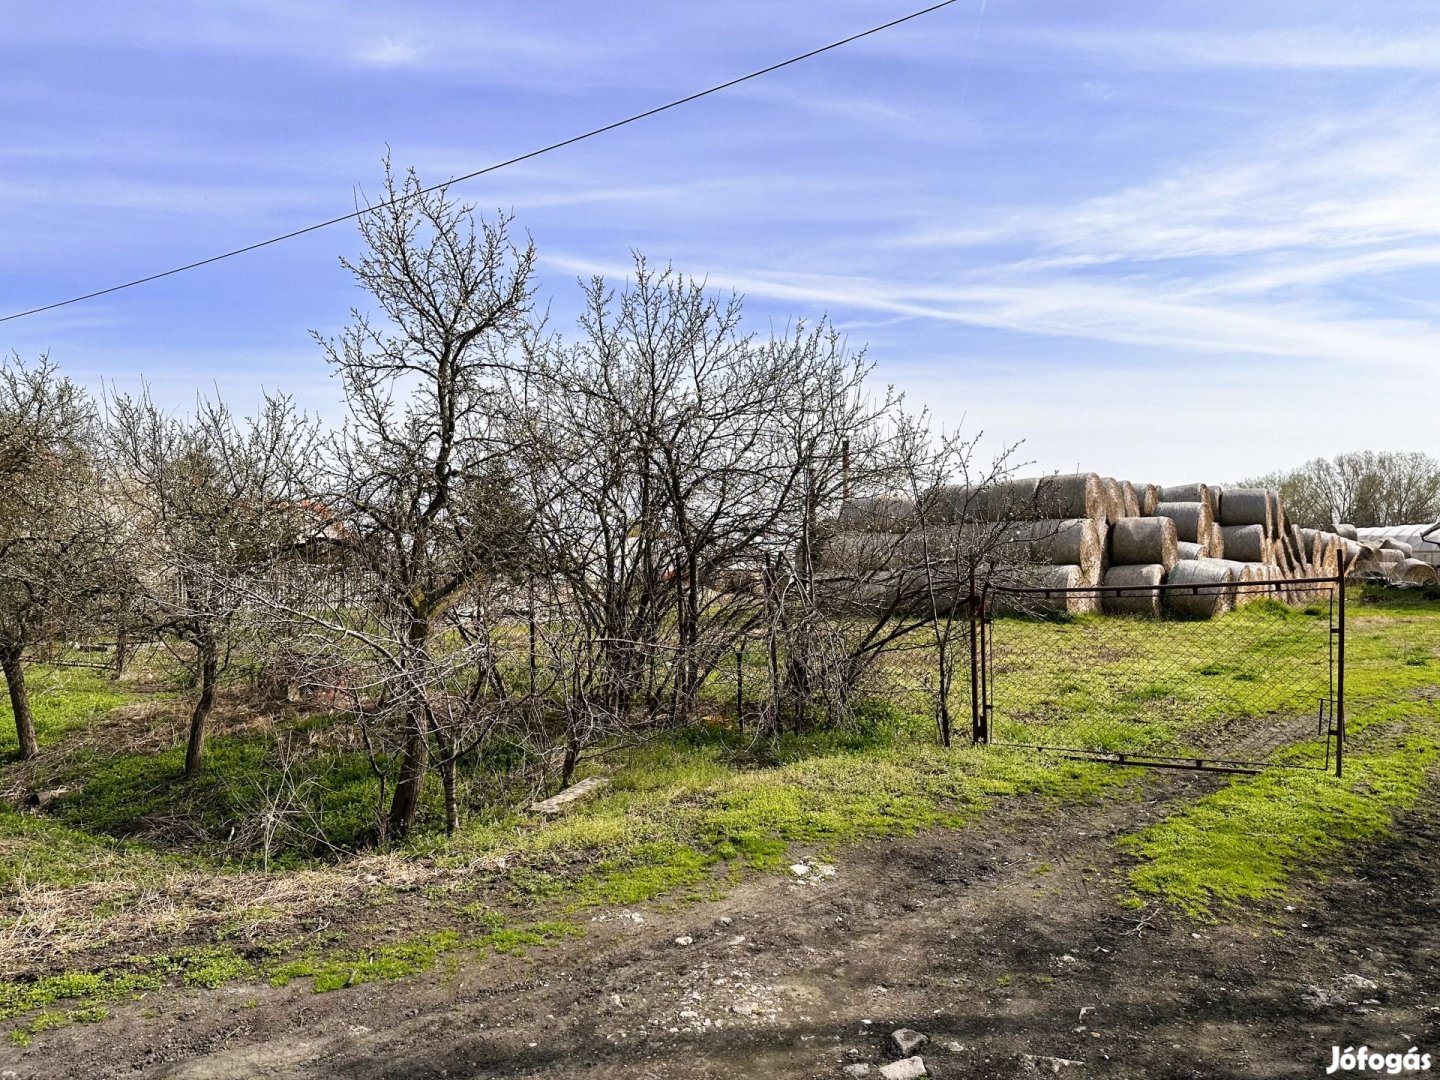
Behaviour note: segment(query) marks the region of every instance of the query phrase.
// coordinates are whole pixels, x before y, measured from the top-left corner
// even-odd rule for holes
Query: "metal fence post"
[[[978,637],[981,617],[974,588],[974,572],[972,567],[970,575],[969,592],[967,599],[969,622],[970,693],[972,718],[972,744],[984,741],[983,711],[980,700],[980,676],[979,672],[980,654]]]
[[[1337,575],[1336,583],[1338,591],[1338,614],[1336,662],[1337,666],[1335,714],[1336,726],[1336,778],[1343,776],[1343,759],[1346,727],[1344,699],[1346,605],[1345,571],[1343,565]]]

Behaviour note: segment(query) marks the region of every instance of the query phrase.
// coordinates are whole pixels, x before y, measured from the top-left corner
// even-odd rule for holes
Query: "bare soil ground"
[[[1244,914],[1217,925],[1195,924],[1155,909],[1127,910],[1115,900],[1124,864],[1110,842],[1220,783],[1218,778],[1155,773],[1140,782],[1139,797],[1057,813],[1027,802],[988,814],[971,827],[843,851],[833,866],[750,881],[724,899],[671,912],[613,910],[594,915],[588,935],[524,957],[475,960],[445,974],[317,994],[300,984],[157,994],[117,1010],[110,1021],[41,1034],[29,1049],[0,1048],[0,1077],[101,1078],[149,1076],[188,1080],[272,1077],[438,1078],[529,1077],[558,1080],[843,1077],[843,1065],[892,1061],[888,1032],[906,1026],[929,1036],[921,1052],[933,1078],[1067,1075],[1142,1078],[1323,1076],[1334,1045],[1440,1054],[1440,789],[1434,786],[1392,839],[1357,854],[1354,864],[1324,881],[1299,886],[1289,905]]]

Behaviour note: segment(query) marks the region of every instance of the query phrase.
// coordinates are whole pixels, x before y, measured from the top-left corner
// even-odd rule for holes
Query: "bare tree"
[[[256,417],[239,422],[222,403],[201,403],[191,417],[170,416],[161,411],[145,393],[138,397],[118,396],[109,404],[110,501],[123,510],[129,579],[123,590],[130,615],[145,631],[188,646],[197,696],[190,718],[184,775],[199,774],[208,724],[222,672],[229,660],[247,581],[265,574],[300,550],[318,529],[316,515],[307,500],[309,470],[313,467],[314,428],[285,397],[269,397]]]
[[[533,247],[511,242],[508,217],[477,225],[471,208],[451,202],[444,189],[424,193],[413,171],[397,177],[387,162],[381,203],[358,221],[366,252],[357,262],[341,261],[379,308],[375,315],[355,309],[350,326],[334,341],[317,337],[343,386],[349,421],[330,449],[331,474],[321,498],[343,526],[341,541],[349,565],[368,580],[369,617],[377,626],[403,623],[405,684],[401,762],[387,823],[392,837],[404,834],[415,821],[432,755],[433,715],[418,687],[435,685],[425,670],[436,660],[433,641],[444,616],[502,559],[515,518],[504,507],[506,448],[495,435],[493,377],[517,342],[530,334]]]
[[[1317,527],[1341,521],[1363,526],[1414,524],[1440,519],[1440,461],[1419,452],[1358,451],[1339,454],[1330,459],[1316,458],[1293,470],[1268,474],[1246,484],[1280,489],[1288,515],[1298,523]]]
[[[25,677],[25,649],[79,630],[102,599],[109,576],[112,524],[101,499],[96,454],[96,412],[83,390],[61,376],[46,357],[28,366],[17,356],[0,363],[0,667],[7,683],[21,758],[34,757],[39,748]]]
[[[633,278],[617,291],[600,277],[589,281],[575,341],[548,340],[507,381],[507,413],[515,424],[510,442],[526,448],[536,578],[566,618],[553,623],[571,637],[546,640],[558,666],[567,666],[564,780],[587,744],[636,727],[693,718],[703,681],[742,636],[772,624],[773,601],[811,560],[820,508],[839,498],[844,475],[869,469],[881,446],[896,437],[887,424],[899,399],[865,392],[869,365],[826,323],[762,337],[744,330],[740,297],[716,295],[670,268],[655,271],[637,256]]]

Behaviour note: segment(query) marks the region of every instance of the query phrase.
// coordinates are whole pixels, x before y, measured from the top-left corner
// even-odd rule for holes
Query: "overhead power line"
[[[959,0],[942,0],[934,4],[857,33],[699,91],[554,143],[404,195],[209,257],[111,286],[0,317],[0,324],[89,300],[183,273],[359,218],[364,215],[449,186],[474,179],[615,130],[734,87],[898,26],[952,5]]]

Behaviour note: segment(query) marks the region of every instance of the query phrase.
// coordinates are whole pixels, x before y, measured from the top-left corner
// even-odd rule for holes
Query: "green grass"
[[[574,914],[596,906],[674,903],[716,895],[747,874],[777,870],[794,859],[797,845],[824,855],[865,840],[965,825],[1000,801],[1026,796],[1063,808],[1117,796],[1136,771],[999,748],[936,746],[933,719],[905,710],[925,650],[916,650],[867,682],[871,694],[844,731],[812,731],[756,742],[724,723],[671,732],[604,760],[612,784],[600,797],[557,820],[542,822],[504,810],[504,797],[476,807],[453,839],[437,832],[438,782],[404,854],[429,859],[454,874],[448,884],[405,896],[379,886],[357,907],[350,934],[304,944],[283,938],[284,911],[250,910],[212,931],[210,941],[80,972],[0,985],[0,1019],[22,1020],[11,1037],[23,1040],[56,1023],[99,1019],[107,1007],[163,985],[206,987],[235,982],[309,980],[316,991],[430,972],[461,957],[539,949],[582,932]],[[1158,898],[1201,918],[1284,894],[1296,874],[1330,866],[1390,827],[1394,812],[1414,803],[1440,752],[1440,714],[1422,695],[1440,668],[1440,605],[1377,593],[1352,604],[1348,680],[1353,748],[1344,782],[1317,771],[1280,770],[1234,781],[1121,843],[1131,863],[1127,903]],[[1328,615],[1261,603],[1215,622],[1168,623],[1169,646],[1143,621],[1082,618],[1058,624],[997,620],[997,642],[1032,661],[1003,683],[1002,718],[1012,736],[1042,730],[1060,739],[1086,730],[1107,750],[1162,745],[1183,753],[1216,721],[1308,706],[1309,686],[1287,698],[1270,672],[1279,657],[1328,629]],[[94,738],[63,758],[60,778],[76,789],[43,818],[0,811],[0,888],[83,886],[101,880],[154,888],[175,872],[253,872],[254,860],[223,858],[221,840],[277,774],[277,735],[250,732],[213,737],[205,776],[195,783],[180,779],[181,749],[96,748]],[[358,756],[325,749],[303,759],[315,810],[331,838],[359,843],[374,817],[375,791],[367,762]],[[100,688],[81,679],[73,707],[60,691],[48,740],[101,723]],[[133,841],[159,820],[188,817],[200,826],[198,839],[167,852]],[[524,748],[496,742],[482,765],[502,783],[526,759]],[[383,904],[400,934],[366,946],[365,905]],[[1313,740],[1283,751],[1288,764],[1312,764],[1324,747]],[[276,874],[314,863],[319,853],[301,848],[278,860]],[[1195,659],[1153,670],[1163,647]],[[333,717],[288,722],[323,736]],[[1227,631],[1240,646],[1219,653],[1206,644]]]
[[[906,835],[924,828],[960,826],[999,798],[1033,793],[1057,802],[1095,800],[1130,779],[1128,773],[1103,765],[996,752],[967,745],[947,750],[930,742],[929,726],[916,719],[909,728],[881,731],[869,737],[788,736],[774,752],[783,763],[765,767],[746,766],[744,752],[725,734],[700,742],[693,734],[659,742],[638,752],[616,773],[606,794],[588,807],[557,822],[517,832],[517,819],[473,823],[435,853],[445,863],[466,864],[485,856],[508,861],[507,880],[525,897],[559,900],[571,911],[600,904],[636,904],[680,889],[692,889],[748,871],[775,869],[788,861],[791,845],[802,844],[826,850],[876,837]]]
[[[104,672],[86,668],[50,667],[34,663],[26,670],[26,683],[38,739],[42,747],[54,744],[68,734],[88,726],[111,710],[134,700],[135,694],[113,684]],[[7,691],[0,694],[0,756],[11,756],[18,750],[13,713]]]
[[[1328,696],[1328,670],[1323,661],[1330,643],[1329,605],[1296,609],[1265,599],[1213,620],[1168,620],[1159,624],[1143,619],[1085,616],[1058,623],[1012,618],[996,618],[993,628],[996,680],[993,690],[995,733],[1001,742],[1074,748],[1095,752],[1179,758],[1198,757],[1219,727],[1241,718],[1314,716],[1318,699]]]
[[[1392,830],[1395,814],[1415,805],[1440,760],[1440,705],[1419,693],[1434,686],[1434,675],[1408,658],[1440,653],[1440,605],[1407,597],[1372,593],[1370,600],[1351,606],[1347,637],[1347,726],[1350,739],[1343,780],[1321,770],[1276,770],[1236,781],[1120,843],[1121,849],[1141,861],[1129,871],[1129,886],[1137,897],[1164,900],[1195,918],[1214,919],[1248,905],[1284,897],[1297,874],[1322,871],[1343,861],[1347,853],[1374,841]],[[1324,745],[1312,739],[1287,750],[1282,759],[1294,765],[1324,765]]]

